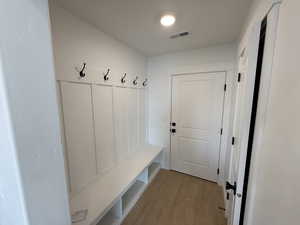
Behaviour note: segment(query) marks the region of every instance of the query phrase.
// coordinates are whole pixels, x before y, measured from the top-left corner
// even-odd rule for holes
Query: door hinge
[[[230,195],[228,191],[226,194],[226,199],[229,200],[230,199]]]
[[[220,169],[218,167],[217,172],[218,176],[220,173]]]
[[[236,81],[240,82],[241,80],[241,73],[238,73],[238,80]]]
[[[220,133],[222,136],[223,132],[223,128],[220,129]]]
[[[176,133],[176,129],[172,128],[170,130],[171,133]]]
[[[227,84],[224,84],[224,90],[225,92],[227,88]]]
[[[232,137],[232,145],[236,144],[235,143],[235,137]]]

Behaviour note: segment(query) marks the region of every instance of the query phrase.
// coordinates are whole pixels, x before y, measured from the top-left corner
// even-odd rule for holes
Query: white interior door
[[[224,95],[224,87],[226,75],[225,72],[213,72],[211,73],[203,73],[187,75],[174,76],[172,79],[172,116],[171,129],[176,129],[176,132],[171,132],[171,166],[173,170],[185,173],[212,181],[217,181],[217,174],[220,146],[220,134],[222,122]]]

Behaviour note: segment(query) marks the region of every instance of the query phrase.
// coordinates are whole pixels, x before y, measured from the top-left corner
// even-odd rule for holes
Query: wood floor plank
[[[217,184],[184,174],[173,171],[161,170],[142,196],[135,206],[122,223],[122,225],[226,225],[226,220],[224,216],[224,211],[220,210],[219,207],[224,207],[221,189]]]

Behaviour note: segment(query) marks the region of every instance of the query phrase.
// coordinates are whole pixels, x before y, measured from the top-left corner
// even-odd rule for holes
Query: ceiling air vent
[[[173,39],[186,36],[191,34],[189,33],[191,32],[180,32],[182,33],[175,34],[171,36],[170,35],[170,39]]]

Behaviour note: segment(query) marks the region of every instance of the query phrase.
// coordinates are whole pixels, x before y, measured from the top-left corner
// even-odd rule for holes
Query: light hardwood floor
[[[226,225],[226,220],[222,208],[224,208],[224,204],[221,192],[221,189],[217,184],[194,177],[173,171],[161,170],[154,180],[149,186],[143,195],[123,222],[122,225]]]

